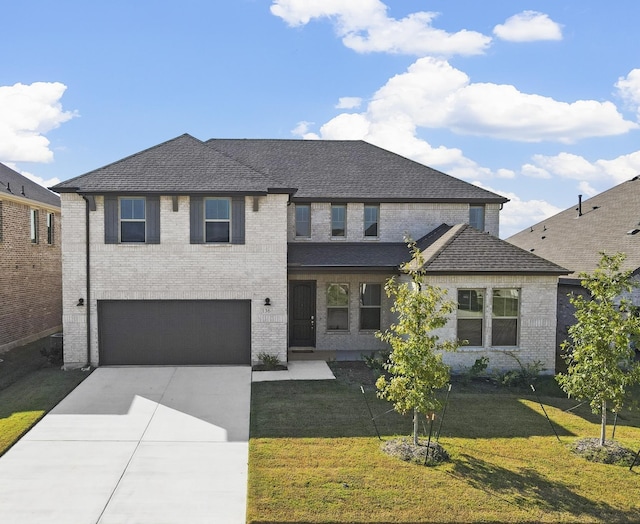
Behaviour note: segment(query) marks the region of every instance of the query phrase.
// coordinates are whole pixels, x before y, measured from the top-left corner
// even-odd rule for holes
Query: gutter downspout
[[[86,252],[85,256],[86,260],[86,300],[85,305],[86,309],[87,339],[86,363],[82,370],[85,371],[89,371],[91,367],[91,312],[90,308],[91,300],[90,283],[91,285],[90,272],[90,246],[89,242],[90,238],[90,226],[89,222],[90,216],[90,200],[84,195],[81,196],[85,201],[85,246]]]

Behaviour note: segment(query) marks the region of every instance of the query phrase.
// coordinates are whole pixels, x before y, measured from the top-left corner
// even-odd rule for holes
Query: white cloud
[[[500,234],[501,238],[507,238],[531,225],[539,222],[562,211],[563,210],[543,200],[523,200],[515,193],[503,191],[486,186],[476,181],[475,185],[503,196],[509,199],[500,214]]]
[[[533,177],[531,178],[549,179],[551,178],[551,174],[546,170],[538,166],[535,166],[531,164],[524,164],[521,169],[521,172],[524,176]]]
[[[77,115],[73,112],[63,111],[60,101],[67,87],[60,83],[37,82],[29,85],[18,83],[12,86],[0,86],[0,161],[49,162],[53,160],[53,154],[49,147],[49,140],[43,135]]]
[[[500,39],[513,42],[526,42],[544,40],[562,40],[562,26],[550,19],[548,15],[543,13],[528,10],[512,16],[506,20],[504,24],[495,25],[493,32]]]
[[[360,107],[362,103],[362,98],[358,97],[340,97],[338,103],[335,107],[338,109],[356,109]]]
[[[559,177],[579,181],[578,187],[586,194],[591,196],[597,192],[590,184],[594,183],[619,184],[640,174],[640,150],[614,159],[599,159],[592,162],[579,155],[564,152],[554,156],[534,155],[532,159],[535,165],[527,164],[521,169],[525,175],[525,166],[527,172],[539,170]]]
[[[638,121],[640,118],[640,69],[634,69],[625,77],[620,77],[615,86],[618,90],[620,95],[637,114]]]
[[[301,121],[297,123],[295,128],[291,131],[293,135],[305,138],[311,133],[309,133],[310,127],[315,123],[306,121]]]
[[[591,197],[596,195],[599,191],[592,187],[588,182],[584,181],[579,183],[578,187],[581,192],[588,197]]]
[[[387,6],[378,0],[274,0],[271,9],[272,14],[281,18],[291,26],[305,25],[315,18],[330,18],[334,23],[337,31],[345,46],[359,52],[383,52],[422,55],[452,56],[457,55],[481,55],[491,43],[491,38],[478,32],[463,30],[451,33],[432,27],[432,22],[438,13],[430,12],[415,12],[400,20],[387,17]]]

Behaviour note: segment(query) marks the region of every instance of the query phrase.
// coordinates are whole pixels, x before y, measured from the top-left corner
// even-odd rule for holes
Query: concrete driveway
[[[246,499],[251,373],[250,367],[194,367],[98,368],[0,459],[0,522],[19,524],[81,524],[244,523],[246,518]]]

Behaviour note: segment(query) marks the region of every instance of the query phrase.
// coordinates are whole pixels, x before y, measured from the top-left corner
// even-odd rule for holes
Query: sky
[[[93,2],[82,0],[24,0],[3,5],[3,27],[0,33],[0,161],[47,187],[102,166],[185,133],[202,138],[362,139],[509,198],[501,214],[500,237],[507,237],[558,212],[611,187],[640,174],[640,55],[637,36],[640,4],[637,0],[508,0],[232,0],[154,0],[116,0]]]

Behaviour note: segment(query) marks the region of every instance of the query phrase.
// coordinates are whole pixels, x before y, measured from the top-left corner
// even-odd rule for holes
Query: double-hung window
[[[379,236],[379,215],[380,209],[379,205],[375,204],[376,205],[365,204],[364,209],[364,236],[367,237],[374,238]]]
[[[381,323],[381,284],[373,283],[360,283],[360,330],[379,330]]]
[[[349,284],[330,283],[328,287],[327,292],[327,331],[348,331],[349,327]]]
[[[331,204],[331,237],[346,237],[346,224],[347,208],[346,204]]]
[[[205,198],[205,211],[204,215],[205,223],[205,243],[230,243],[230,237],[231,227],[230,200],[227,198]]]
[[[307,238],[311,237],[311,219],[310,215],[311,211],[311,207],[310,204],[295,204],[295,236]]]
[[[519,309],[520,301],[520,290],[512,288],[504,288],[500,289],[493,289],[492,322],[492,346],[516,346],[518,342]]]
[[[39,243],[39,232],[38,227],[39,217],[39,213],[37,209],[30,209],[30,237],[31,243]]]
[[[483,346],[484,302],[484,295],[485,293],[483,289],[458,289],[458,296],[457,321],[457,338],[461,341],[467,341],[467,345],[472,346]]]
[[[122,197],[119,199],[120,235],[120,243],[134,243],[139,242],[144,243],[146,238],[146,203],[144,197]]]

